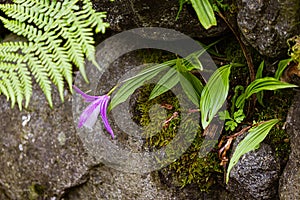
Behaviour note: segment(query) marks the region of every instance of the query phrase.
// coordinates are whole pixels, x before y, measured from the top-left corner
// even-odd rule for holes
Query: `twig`
[[[251,82],[255,80],[255,73],[254,66],[250,53],[247,49],[245,45],[242,41],[239,35],[238,30],[237,32],[234,28],[224,16],[221,12],[218,12],[218,14],[224,21],[230,29],[235,36],[238,41],[240,45],[245,58],[247,62],[248,67],[250,75]]]
[[[243,53],[246,60],[249,71],[251,83],[252,82],[255,80],[255,73],[253,61],[249,51],[247,49],[245,45],[242,41],[240,37],[239,32],[235,30],[235,29],[229,22],[222,13],[223,12],[219,11],[218,14],[224,21],[230,29],[235,36],[240,45],[241,48]],[[255,107],[257,98],[256,97],[255,93],[252,98],[252,101],[249,101],[249,102],[247,110],[247,114],[248,118],[252,116],[253,112],[253,108]]]

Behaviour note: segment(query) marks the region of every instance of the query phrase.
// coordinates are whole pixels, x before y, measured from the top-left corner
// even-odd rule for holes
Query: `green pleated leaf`
[[[242,109],[244,108],[245,100],[246,100],[245,95],[245,93],[242,93],[237,99],[235,103],[236,107]]]
[[[229,177],[230,172],[233,167],[237,163],[241,156],[242,156],[250,151],[257,149],[258,146],[265,138],[274,125],[280,121],[277,119],[273,119],[263,123],[256,127],[249,130],[249,134],[238,144],[230,160],[227,171],[226,178],[226,183],[228,183]]]
[[[248,99],[252,94],[257,93],[264,90],[274,90],[287,88],[298,87],[297,85],[291,84],[277,80],[278,79],[270,77],[267,77],[263,78],[257,79],[254,81],[246,88],[245,93],[245,98]]]
[[[217,44],[217,43],[221,41],[222,40],[218,40],[214,42],[209,44],[210,45],[206,45],[202,43],[198,42],[203,48],[195,52],[190,54],[185,58],[183,58],[183,63],[185,67],[188,71],[194,70],[198,70],[202,71],[203,70],[203,66],[200,60],[199,61],[199,57],[205,53],[206,52],[210,52],[208,53],[213,54],[212,51],[208,50],[213,46]],[[216,56],[221,56],[219,55],[218,55]]]
[[[256,74],[256,79],[261,78],[262,78],[263,74],[264,65],[264,61],[262,61],[261,64],[260,64]]]
[[[112,110],[114,107],[123,102],[132,94],[133,94],[135,90],[143,85],[145,81],[149,80],[156,76],[156,75],[169,67],[174,65],[176,64],[176,60],[172,60],[167,62],[160,64],[152,66],[144,70],[137,75],[128,79],[124,81],[125,83],[116,93],[112,98],[109,106],[109,110]]]
[[[190,0],[192,4],[192,5],[196,12],[199,20],[205,29],[209,29],[212,25],[213,26],[217,25],[217,23],[213,9],[209,1],[210,0]]]
[[[201,93],[203,89],[203,85],[199,79],[195,76],[189,72],[182,72],[181,74],[180,72],[179,80],[182,87],[188,98],[199,108],[200,99]]]
[[[179,81],[179,76],[178,71],[172,68],[170,68],[168,72],[161,78],[153,89],[149,97],[149,100],[153,99],[158,96],[166,92],[175,86]]]
[[[201,96],[200,105],[201,117],[202,127],[205,129],[209,124],[218,111],[222,106],[226,100],[228,94],[229,88],[229,77],[231,66],[232,65],[225,65],[215,71],[208,81],[208,82],[204,87]]]
[[[283,60],[282,60],[278,63],[278,67],[275,73],[275,77],[278,81],[282,75],[282,74],[288,65],[292,60],[291,58]]]
[[[264,61],[262,61],[257,71],[256,75],[256,79],[262,78],[263,75]],[[263,99],[263,91],[262,91],[260,92],[259,92],[256,94],[258,102],[260,103],[260,105],[264,106]]]

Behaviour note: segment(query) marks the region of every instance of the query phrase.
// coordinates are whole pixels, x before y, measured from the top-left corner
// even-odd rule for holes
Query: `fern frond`
[[[53,104],[51,94],[52,89],[51,87],[51,83],[48,77],[48,73],[46,69],[43,66],[41,61],[34,54],[30,53],[29,53],[24,56],[24,61],[26,61],[30,70],[32,73],[37,82],[44,93],[48,102],[49,102],[50,107],[53,107]]]
[[[59,34],[63,36],[64,39],[66,39],[66,41],[63,46],[67,51],[67,54],[69,58],[79,69],[84,79],[88,82],[88,80],[86,76],[84,62],[85,64],[84,57],[84,52],[82,51],[82,47],[78,41],[78,40],[75,36],[74,38],[74,33],[72,32],[68,26],[70,26],[63,20],[59,20],[57,21],[58,25],[58,28],[56,29],[60,31]]]
[[[40,39],[43,34],[43,32],[32,25],[26,24],[26,23],[14,20],[9,20],[4,18],[0,16],[0,19],[3,23],[5,28],[9,29],[9,30],[18,35],[21,35],[27,38],[28,38],[29,41],[36,41],[36,42]]]
[[[55,32],[49,32],[48,35],[46,42],[47,48],[51,51],[54,56],[54,61],[56,64],[56,66],[60,66],[58,68],[63,76],[67,82],[70,88],[72,88],[72,66],[69,59],[67,52],[65,48],[61,46],[62,41],[57,39],[57,36],[55,36]]]
[[[84,53],[88,59],[89,60],[93,62],[93,64],[99,68],[99,66],[96,61],[95,58],[95,52],[94,41],[93,37],[92,30],[85,22],[86,21],[80,21],[75,13],[69,13],[69,15],[68,15],[72,20],[73,21],[72,26],[77,28],[75,29],[74,30],[73,37],[77,39]]]
[[[102,32],[103,34],[105,33],[105,29],[109,27],[109,23],[104,22],[103,19],[106,18],[106,12],[96,12],[92,7],[92,3],[88,0],[83,0],[84,3],[83,8],[83,13],[80,17],[84,20],[85,17],[87,24],[91,26],[92,27],[96,27],[95,32],[97,33]],[[79,15],[79,12],[78,13]]]
[[[51,107],[52,107],[51,88],[51,81],[57,86],[62,102],[64,99],[63,93],[64,87],[64,81],[66,81],[69,87],[72,88],[72,63],[77,66],[86,81],[87,79],[85,72],[85,57],[89,60],[93,62],[96,67],[100,68],[96,61],[95,56],[94,38],[92,32],[94,27],[96,32],[100,32],[104,33],[109,24],[102,21],[106,16],[104,12],[97,12],[93,10],[90,0],[82,0],[78,4],[79,0],[67,0],[60,2],[45,0],[14,0],[14,4],[0,4],[0,9],[8,16],[13,19],[9,20],[0,15],[0,21],[2,21],[5,27],[11,31],[28,39],[28,42],[8,42],[0,44],[0,94],[4,94],[11,101],[12,106],[17,102],[21,110],[22,108],[22,102],[25,98],[25,107],[27,107],[32,93],[32,81],[31,74],[35,79],[44,93]]]
[[[0,57],[1,61],[6,62],[17,62],[18,60],[22,60],[23,58],[23,56],[18,53],[4,52],[0,52]]]
[[[1,78],[1,71],[0,73],[0,94],[4,94],[7,98],[7,102],[9,99],[9,94],[7,89],[4,84],[4,81],[2,79],[4,78]]]
[[[11,98],[11,106],[12,108],[15,103],[15,92],[13,91],[13,87],[11,81],[9,77],[10,73],[10,69],[13,69],[17,66],[14,64],[3,62],[1,63],[0,64],[0,83],[2,91],[5,95],[7,98],[7,100],[10,100]]]
[[[28,107],[29,102],[32,95],[32,80],[31,75],[27,67],[24,63],[20,63],[22,64],[18,64],[17,72],[22,86],[23,95],[25,98],[25,107]],[[19,106],[20,108],[20,104],[19,102]]]
[[[92,61],[93,64],[100,69],[100,67],[97,63],[95,57],[95,52],[94,41],[92,31],[88,18],[87,19],[85,18],[90,16],[84,14],[89,11],[87,10],[84,10],[76,12],[71,12],[69,13],[65,16],[69,23],[71,23],[73,37],[77,39],[78,42],[81,46],[82,50],[88,59],[88,60]]]
[[[24,97],[23,95],[24,91],[23,93],[23,87],[19,78],[18,74],[15,70],[11,70],[8,77],[11,81],[13,89],[15,92],[15,94],[16,100],[20,110],[22,110],[22,102]],[[14,106],[12,103],[12,107]]]
[[[38,26],[39,29],[44,29],[46,32],[49,28],[53,28],[53,24],[54,20],[60,18],[72,10],[74,5],[79,1],[77,0],[60,2],[52,1],[50,2],[46,0],[42,1],[30,0],[26,0],[24,1],[14,1],[19,4],[4,4],[0,5],[0,9],[5,12],[6,15],[13,18],[18,21],[23,22],[27,21],[29,23],[33,23]]]
[[[16,97],[15,91],[14,91],[12,83],[9,78],[9,73],[5,73],[1,71],[0,72],[0,81],[1,79],[0,85],[1,85],[6,88],[6,92],[3,91],[5,90],[2,90],[5,95],[6,95],[7,99],[7,100],[11,100],[11,106],[15,105],[16,100],[15,95]]]
[[[22,48],[23,46],[24,48],[24,42],[3,42],[5,43],[0,43],[0,54],[3,54],[7,52],[16,52]]]
[[[42,62],[42,65],[46,68],[50,78],[57,87],[62,101],[64,100],[63,89],[64,91],[64,82],[62,74],[61,75],[59,67],[54,61],[55,57],[54,56],[52,53],[49,53],[49,47],[48,47],[43,43],[41,42],[36,44],[37,46],[36,52],[38,56],[39,60],[40,58]]]
[[[12,100],[11,105],[13,107],[14,107],[15,101],[14,99],[16,99],[20,110],[22,110],[22,102],[24,98],[24,96],[27,104],[27,106],[29,101],[32,94],[32,85],[30,73],[27,69],[26,64],[22,63],[13,64],[9,62],[5,62],[1,61],[0,64],[0,71],[2,75],[1,74],[0,81],[2,78],[2,82],[0,82],[0,89],[7,97],[7,98]],[[14,92],[11,91],[11,87],[12,88]],[[4,88],[8,87],[8,90]]]

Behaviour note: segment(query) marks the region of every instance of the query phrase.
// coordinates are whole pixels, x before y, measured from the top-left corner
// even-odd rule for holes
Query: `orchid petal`
[[[82,113],[80,116],[78,126],[79,128],[83,126],[90,128],[92,128],[96,122],[99,115],[100,114],[106,130],[109,132],[113,139],[115,137],[112,129],[108,121],[107,115],[107,111],[108,105],[110,98],[111,97],[107,95],[99,96],[94,96],[88,95],[80,90],[80,89],[73,85],[74,90],[78,93],[88,102],[92,102]]]
[[[97,119],[100,112],[100,104],[102,100],[103,99],[99,99],[94,101],[82,112],[82,114],[80,116],[78,126],[79,128],[83,126],[83,125],[87,127],[92,128],[92,127],[95,123]]]
[[[90,102],[94,101],[100,97],[98,96],[94,96],[88,95],[82,91],[77,87],[74,85],[73,84],[73,89],[78,93],[84,98],[86,102]]]
[[[110,97],[106,95],[105,96],[106,100],[101,104],[100,113],[102,120],[107,131],[111,134],[112,138],[114,138],[115,137],[112,129],[108,121],[107,114],[107,110],[108,104]]]

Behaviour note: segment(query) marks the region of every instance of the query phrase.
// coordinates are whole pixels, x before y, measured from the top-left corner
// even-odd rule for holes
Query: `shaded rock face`
[[[107,11],[107,20],[110,24],[110,29],[117,32],[128,30],[133,28],[144,27],[160,27],[174,29],[190,36],[191,37],[196,37],[200,38],[207,37],[213,37],[218,36],[228,31],[226,24],[222,20],[218,18],[218,26],[213,27],[206,31],[199,22],[196,14],[191,5],[184,5],[183,9],[180,14],[178,20],[176,20],[176,16],[179,9],[179,4],[177,0],[150,0],[152,1],[144,0],[115,0],[114,2],[99,0],[93,0],[94,6],[98,11]]]
[[[249,152],[241,157],[237,164],[233,168],[230,174],[229,184],[227,188],[235,197],[235,199],[273,199],[278,199],[277,191],[278,187],[278,183],[280,170],[280,164],[275,157],[275,153],[270,146],[262,142],[258,150]],[[241,141],[242,137],[239,137],[234,144],[234,149],[239,141]]]
[[[66,101],[63,105],[60,101],[58,94],[54,92],[54,99],[55,105],[53,110],[50,109],[40,89],[35,85],[31,103],[28,109],[20,111],[17,108],[11,109],[9,104],[3,96],[0,97],[0,111],[1,115],[0,122],[0,158],[1,162],[0,167],[0,187],[7,199],[37,199],[37,197],[50,198],[58,197],[64,193],[65,188],[71,187],[80,183],[85,180],[85,175],[87,174],[86,157],[81,144],[77,137],[72,119],[71,102],[71,96],[66,92]]]
[[[291,108],[287,118],[287,133],[289,134],[291,145],[291,153],[289,157],[289,160],[285,168],[280,180],[280,188],[279,186],[280,199],[284,200],[295,199],[300,199],[300,142],[299,138],[300,136],[300,106],[299,108],[300,100],[300,95],[299,90],[295,97],[294,102]]]
[[[182,189],[174,186],[166,185],[157,172],[147,173],[143,175],[123,172],[108,167],[104,165],[86,151],[83,140],[78,137],[79,133],[75,130],[74,123],[79,119],[73,119],[72,106],[74,98],[65,90],[65,102],[61,104],[59,96],[55,91],[53,96],[54,106],[53,111],[48,107],[46,100],[40,89],[35,84],[33,93],[34,92],[29,108],[20,112],[17,108],[11,109],[9,103],[5,100],[4,96],[0,96],[0,111],[1,115],[0,134],[0,200],[46,199],[57,200],[57,199],[72,200],[84,200],[121,199],[128,200],[137,199],[141,200],[150,199],[163,199],[167,200],[172,199],[176,200],[189,199],[230,199],[227,193],[224,189],[216,190],[210,195],[201,193],[197,187],[189,187]],[[114,76],[120,76],[120,67],[125,66],[129,67],[134,64],[138,65],[136,56],[131,54],[126,56],[121,60],[116,61],[113,68],[108,72],[113,77],[107,77],[103,81],[107,83],[101,86],[105,90],[105,85],[108,87],[115,83]],[[122,142],[130,147],[140,144],[128,139],[121,138]],[[86,88],[88,84],[82,82]],[[83,85],[77,84],[82,89]],[[110,140],[109,135],[105,136]]]
[[[69,189],[63,197],[66,200],[89,199],[93,200],[104,199],[119,199],[130,200],[134,199],[141,200],[152,200],[157,199],[168,200],[197,199],[222,199],[227,200],[232,199],[224,188],[215,189],[211,194],[207,194],[200,192],[197,186],[188,187],[181,189],[173,184],[165,184],[166,180],[156,171],[148,173],[142,174],[126,173],[127,170],[118,170],[102,165],[98,165],[90,170],[88,181],[80,186]],[[90,85],[85,84],[81,76],[77,76],[75,84],[84,90],[96,87],[100,93],[104,93],[114,86],[118,80],[122,80],[122,76],[132,70],[134,66],[138,66],[142,64],[143,60],[141,56],[141,52],[136,51],[128,53],[116,60],[109,65],[109,61],[102,58],[108,58],[111,53],[117,54],[117,49],[124,48],[130,48],[120,41],[115,41],[111,45],[109,41],[103,46],[111,46],[108,51],[101,49],[100,45],[97,46],[97,60],[101,62],[101,66],[109,66],[101,77],[100,83],[90,83]],[[123,145],[130,150],[130,153],[135,152],[146,151],[143,147],[143,141],[138,139],[138,137],[132,137],[129,133],[132,129],[129,124],[128,117],[124,116],[118,121],[111,120],[111,124],[117,137],[113,142],[117,144],[119,152],[123,152]],[[96,145],[90,144],[94,142],[82,140],[85,146],[90,148],[89,151],[94,157],[97,160],[107,156],[114,157],[115,152],[110,152],[109,156],[108,154],[100,149],[106,145],[100,142]],[[90,65],[86,73],[91,80],[100,80],[96,68]],[[137,159],[133,156],[129,163]],[[126,126],[126,127],[121,130],[120,126]],[[92,145],[97,147],[92,149]],[[149,51],[147,55],[151,55]],[[94,138],[89,137],[89,140]],[[143,53],[147,53],[145,50]],[[124,123],[125,125],[120,125]],[[83,138],[85,137],[83,133]]]
[[[261,53],[262,55],[270,57],[275,57],[281,54],[286,55],[287,39],[295,35],[300,33],[300,27],[299,23],[300,19],[300,0],[282,0],[278,1],[260,0],[237,0],[238,8],[237,22],[240,29],[247,42]]]
[[[61,103],[58,94],[54,94],[54,110],[49,108],[41,91],[35,86],[34,95],[28,109],[21,112],[17,109],[11,109],[9,104],[3,96],[0,97],[0,111],[1,115],[0,140],[0,200],[47,199],[55,200],[58,199],[73,200],[128,199],[138,199],[142,200],[147,199],[202,199],[203,194],[200,193],[197,187],[191,189],[179,190],[176,188],[169,188],[161,183],[158,176],[150,174],[140,175],[121,172],[104,166],[100,163],[94,161],[86,152],[75,130],[72,116],[71,105],[71,97],[66,90],[65,103]]]
[[[115,199],[130,200],[134,199],[139,200],[146,200],[163,199],[167,200],[172,199],[176,200],[187,199],[202,199],[201,193],[196,188],[189,190],[177,190],[177,188],[169,188],[165,185],[159,182],[157,175],[152,175],[148,174],[142,175],[134,174],[130,174],[122,172],[103,166],[104,167],[98,167],[90,171],[89,181],[83,185],[79,187],[70,190],[62,199],[69,200],[80,200],[84,199],[93,200],[105,199],[106,200]]]
[[[211,195],[203,194],[196,188],[192,187],[180,190],[176,187],[166,186],[156,173],[141,175],[125,173],[104,166],[89,155],[86,151],[74,128],[74,120],[72,116],[72,97],[66,90],[65,97],[65,103],[61,103],[58,94],[54,92],[54,110],[49,108],[41,91],[35,85],[34,92],[29,108],[20,112],[17,108],[11,110],[9,104],[4,97],[0,96],[1,125],[0,130],[0,199],[49,199],[53,200],[58,199],[142,199],[233,199],[222,189],[214,191]],[[199,24],[196,15],[186,6],[181,14],[179,20],[175,22],[178,6],[175,0],[141,2],[140,0],[124,1],[119,0],[114,2],[106,2],[104,6],[102,1],[95,1],[95,7],[101,11],[106,10],[108,14],[108,19],[114,32],[144,26],[160,26],[175,29],[193,36],[202,37],[218,35],[227,29],[222,25],[220,30],[212,29],[204,33]],[[235,199],[276,198],[276,181],[278,177],[278,165],[269,146],[263,144],[259,150],[245,157],[241,162],[248,161],[248,167],[238,165],[232,172],[230,191],[240,196]],[[282,181],[282,192],[285,193],[289,190],[288,181],[296,179],[293,173],[285,177],[292,177]],[[134,64],[137,57],[131,57],[127,60],[120,62],[121,66],[125,63]],[[106,83],[111,86],[116,82],[110,82],[108,77]],[[296,170],[295,163],[290,166]],[[114,73],[120,73],[117,67]],[[259,180],[264,180],[262,185]],[[172,16],[166,16],[170,12]]]

